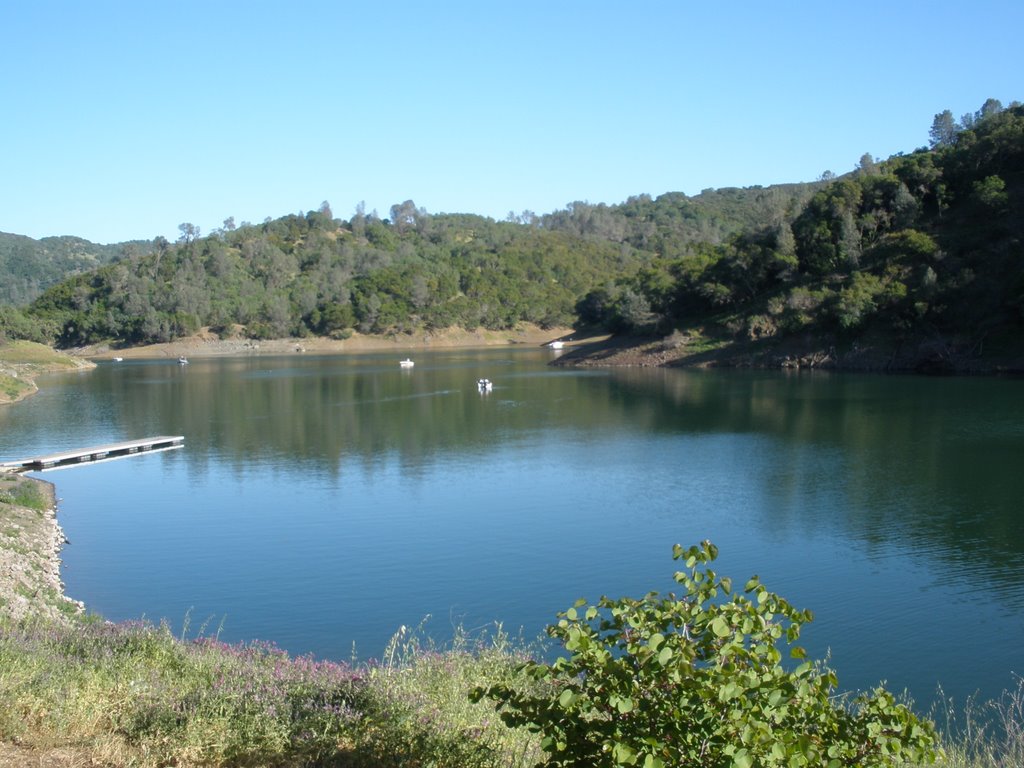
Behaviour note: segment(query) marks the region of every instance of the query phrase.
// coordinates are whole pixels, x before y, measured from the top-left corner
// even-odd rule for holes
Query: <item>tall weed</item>
[[[441,649],[425,636],[422,625],[413,631],[403,626],[388,644],[382,662],[369,667],[363,725],[358,736],[356,753],[366,766],[430,765],[439,768],[483,768],[489,766],[532,766],[541,757],[537,738],[523,729],[511,729],[504,725],[489,703],[471,703],[468,692],[488,681],[517,679],[517,667],[526,659],[526,643],[512,641],[499,624],[493,632],[473,636],[458,627],[450,647]]]
[[[939,725],[945,757],[939,764],[945,768],[1021,768],[1024,764],[1024,678],[1018,678],[1016,687],[1006,691],[998,700],[980,702],[969,698],[960,711],[951,699],[944,697],[931,716]]]

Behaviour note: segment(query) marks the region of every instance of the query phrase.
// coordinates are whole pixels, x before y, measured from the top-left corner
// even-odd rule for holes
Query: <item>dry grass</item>
[[[0,403],[15,402],[35,392],[36,388],[34,381],[34,377],[42,373],[89,368],[95,365],[88,361],[74,358],[37,343],[18,340],[20,341],[0,341]]]
[[[12,744],[0,743],[0,768],[96,768],[105,764],[97,761],[99,758],[88,751],[80,748],[61,747],[50,749],[35,749],[22,747]]]
[[[1024,764],[1024,678],[1018,678],[1017,687],[1006,691],[998,700],[982,702],[970,699],[959,709],[948,700],[938,709],[935,718],[939,723],[943,738],[945,757],[939,764],[943,768],[1022,768]]]
[[[381,663],[352,667],[291,657],[266,645],[228,646],[211,639],[186,641],[172,637],[165,629],[140,625],[81,624],[72,631],[44,623],[20,628],[0,623],[0,768],[116,768],[170,766],[274,766],[296,768],[300,766],[480,768],[526,768],[540,758],[535,735],[506,729],[488,706],[468,702],[467,690],[491,680],[515,680],[524,644],[510,644],[500,631],[482,641],[460,636],[453,646],[440,650],[418,633],[399,632]],[[1021,768],[1024,764],[1024,683],[998,701],[945,707],[939,714],[945,754],[935,765],[941,768]]]
[[[505,729],[489,704],[469,702],[469,689],[494,677],[512,675],[520,657],[508,648],[502,635],[438,651],[403,632],[390,651],[386,664],[347,665],[291,656],[267,644],[227,645],[207,636],[190,641],[172,636],[166,628],[136,622],[118,625],[82,619],[75,622],[0,622],[0,767],[30,765],[64,768],[75,766],[109,766],[113,768],[175,766],[293,767],[318,765],[354,768],[433,765],[437,768],[523,768],[534,763],[533,736]]]
[[[72,368],[80,367],[80,362],[69,356],[44,345],[28,341],[16,340],[12,341],[0,342],[0,360],[10,365],[27,365],[44,366],[49,369]]]

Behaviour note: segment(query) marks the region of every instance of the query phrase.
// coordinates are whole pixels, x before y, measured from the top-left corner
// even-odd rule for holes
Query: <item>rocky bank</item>
[[[17,620],[35,616],[57,619],[83,612],[83,604],[65,597],[60,576],[60,553],[67,540],[56,520],[56,501],[53,487],[50,483],[3,472],[0,476],[0,616]]]

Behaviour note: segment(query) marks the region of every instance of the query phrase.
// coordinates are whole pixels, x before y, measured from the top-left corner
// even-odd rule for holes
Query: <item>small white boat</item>
[[[178,361],[179,365],[187,365],[189,362],[187,358],[183,356],[179,356]]]
[[[492,382],[488,379],[481,379],[477,381],[478,389],[481,393],[486,392],[492,391],[493,386]]]
[[[407,358],[407,359],[400,361],[400,367],[405,368],[411,368],[416,364],[411,359]]]
[[[118,356],[113,358],[113,361],[118,362],[119,362],[123,361],[123,357]]]
[[[555,340],[546,345],[552,349],[559,350],[564,347],[564,342],[559,340]]]

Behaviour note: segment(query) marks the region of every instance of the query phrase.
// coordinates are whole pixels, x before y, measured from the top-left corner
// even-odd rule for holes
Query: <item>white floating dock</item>
[[[0,470],[15,471],[40,471],[124,457],[136,454],[160,451],[183,447],[184,436],[158,436],[106,445],[68,451],[9,462],[0,462]]]

